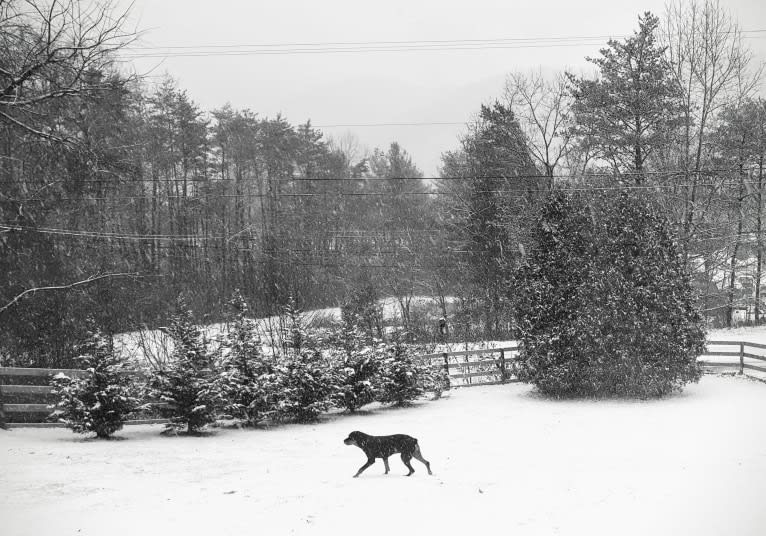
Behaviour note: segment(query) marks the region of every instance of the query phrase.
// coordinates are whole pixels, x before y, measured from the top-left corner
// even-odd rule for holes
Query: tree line
[[[376,299],[393,296],[399,305],[399,322],[419,339],[434,337],[430,323],[419,319],[412,304],[416,295],[432,296],[456,339],[513,336],[512,301],[506,289],[535,246],[529,232],[551,190],[603,191],[633,189],[652,194],[673,226],[705,316],[721,325],[730,325],[737,309],[749,306],[754,323],[762,320],[760,287],[763,259],[763,157],[766,152],[766,103],[761,96],[761,78],[736,20],[714,0],[670,3],[661,18],[647,12],[638,18],[638,30],[623,40],[610,40],[591,62],[594,75],[511,73],[499,99],[482,105],[454,150],[443,153],[440,177],[426,178],[399,143],[362,154],[351,140],[330,140],[308,121],[299,124],[226,105],[206,112],[169,77],[154,85],[128,74],[118,58],[136,36],[126,25],[127,15],[108,2],[94,2],[84,11],[76,1],[0,1],[0,273],[6,274],[0,288],[0,359],[5,363],[63,367],[71,361],[91,319],[107,334],[162,325],[180,295],[202,324],[223,319],[227,301],[238,288],[256,317],[279,313],[292,295],[303,309],[353,303],[374,325]]]

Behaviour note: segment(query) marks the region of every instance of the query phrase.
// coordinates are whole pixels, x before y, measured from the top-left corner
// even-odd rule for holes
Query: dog
[[[358,477],[361,473],[374,463],[376,458],[382,458],[385,466],[385,474],[389,473],[388,457],[396,453],[401,453],[401,459],[410,472],[405,476],[410,476],[415,472],[410,462],[413,457],[425,465],[430,476],[432,474],[429,462],[423,458],[416,438],[402,434],[383,436],[373,436],[357,431],[352,431],[344,441],[345,445],[353,445],[362,449],[367,457],[367,461],[357,472],[354,477]]]

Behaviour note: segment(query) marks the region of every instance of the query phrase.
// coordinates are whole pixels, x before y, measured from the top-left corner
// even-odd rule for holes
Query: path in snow
[[[131,426],[119,433],[123,440],[107,441],[85,440],[64,429],[17,429],[0,433],[0,530],[7,536],[123,535],[330,534],[417,534],[488,534],[753,535],[766,533],[766,427],[763,418],[766,401],[766,385],[744,379],[707,376],[680,395],[661,401],[550,401],[536,397],[530,387],[518,384],[454,389],[445,400],[422,403],[411,409],[381,409],[358,416],[335,416],[320,424],[283,426],[264,431],[218,430],[208,437],[160,437],[160,426]],[[416,475],[408,479],[399,458],[391,458],[392,473],[385,477],[380,460],[357,479],[350,478],[364,461],[361,451],[341,442],[354,428],[373,434],[408,433],[417,437],[435,472],[431,478],[415,460]]]

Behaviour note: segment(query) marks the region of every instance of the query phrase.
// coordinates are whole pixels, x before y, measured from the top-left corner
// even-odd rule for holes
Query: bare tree
[[[680,131],[678,163],[686,173],[682,220],[684,236],[687,241],[693,234],[699,208],[707,202],[700,198],[701,171],[711,154],[711,139],[719,112],[726,104],[749,97],[757,86],[760,79],[761,69],[750,70],[752,56],[744,41],[738,22],[717,0],[679,0],[667,5],[662,37],[673,75],[682,98],[682,125]]]
[[[45,107],[58,99],[91,93],[109,87],[108,75],[113,66],[115,54],[136,38],[136,32],[126,29],[129,9],[120,10],[114,0],[83,2],[76,0],[0,0],[0,121],[9,123],[39,137],[52,141],[71,141],[67,133],[46,123]]]
[[[511,73],[506,80],[505,97],[509,101],[526,139],[529,153],[548,178],[553,178],[558,167],[564,160],[571,147],[570,109],[571,99],[564,76],[560,73],[551,79],[546,79],[540,71],[533,71],[528,74],[518,73]]]
[[[328,139],[328,146],[332,149],[337,151],[345,157],[346,163],[349,168],[353,167],[369,156],[369,149],[363,146],[360,141],[358,136],[349,130],[337,137],[331,136]]]

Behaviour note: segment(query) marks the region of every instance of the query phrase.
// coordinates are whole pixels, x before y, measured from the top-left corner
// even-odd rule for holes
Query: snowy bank
[[[680,395],[659,401],[549,401],[536,396],[530,387],[518,384],[452,390],[444,400],[422,403],[410,409],[381,409],[355,416],[333,416],[316,425],[289,425],[266,430],[218,430],[208,437],[160,437],[160,426],[134,426],[117,433],[124,441],[83,440],[63,429],[19,429],[0,433],[0,516],[3,533],[13,536],[175,534],[356,534],[362,526],[367,534],[499,534],[680,535],[761,535],[766,527],[762,498],[766,493],[766,428],[760,424],[766,401],[766,385],[740,378],[705,377]],[[357,479],[350,478],[364,461],[361,451],[341,442],[355,428],[373,434],[408,433],[417,437],[435,472],[431,478],[416,461],[414,477],[404,478],[405,468],[396,457],[391,458],[391,474],[384,476],[380,460]]]

